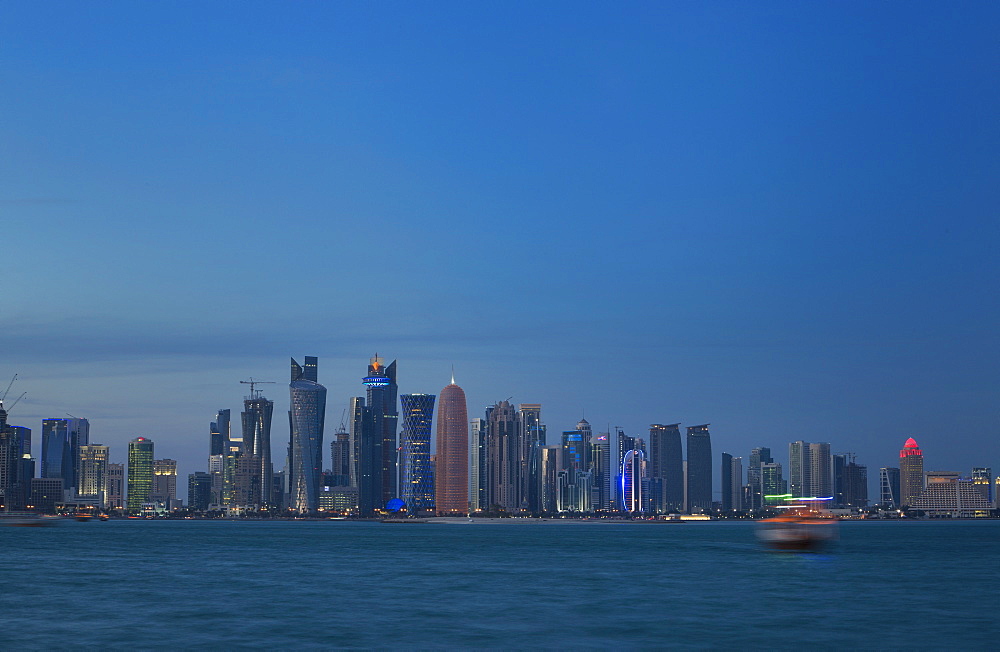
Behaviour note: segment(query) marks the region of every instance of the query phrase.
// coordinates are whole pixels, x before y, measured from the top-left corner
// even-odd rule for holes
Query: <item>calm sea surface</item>
[[[776,554],[762,551],[755,542],[752,523],[722,522],[669,525],[541,523],[388,525],[375,523],[319,522],[94,521],[49,528],[0,528],[3,555],[0,648],[174,648],[178,647],[355,648],[571,648],[940,648],[993,649],[1000,647],[1000,522],[842,523],[840,541],[824,554]]]

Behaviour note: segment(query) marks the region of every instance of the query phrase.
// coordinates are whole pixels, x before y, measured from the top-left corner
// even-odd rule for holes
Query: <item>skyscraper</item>
[[[196,472],[188,475],[188,505],[192,510],[199,511],[206,511],[211,501],[211,475],[204,472]]]
[[[539,512],[546,513],[554,513],[558,511],[560,501],[559,488],[559,478],[561,473],[563,448],[559,446],[553,445],[551,446],[541,446],[539,450]]]
[[[136,514],[141,513],[143,504],[149,502],[153,483],[153,470],[154,442],[148,438],[138,437],[129,442],[128,459],[128,469],[127,508],[129,513]]]
[[[518,407],[519,430],[521,438],[520,464],[522,468],[520,493],[522,500],[522,507],[533,513],[541,510],[540,503],[540,447],[546,445],[546,426],[541,423],[541,404],[522,403]],[[586,428],[589,433],[589,423]]]
[[[289,508],[300,513],[309,513],[318,509],[318,497],[322,471],[322,449],[326,401],[326,388],[317,381],[317,357],[306,356],[304,369],[292,358],[291,363],[290,402],[289,488]]]
[[[490,510],[499,507],[509,512],[520,511],[522,504],[523,470],[522,463],[523,441],[521,430],[521,422],[511,404],[507,400],[497,403],[488,410],[486,442],[487,449],[486,472],[487,505]]]
[[[26,459],[22,452],[23,448],[22,434],[14,427],[7,425],[7,413],[0,402],[0,497],[6,511],[12,511],[24,509],[30,496],[31,484],[30,464],[24,462],[30,462],[30,457]]]
[[[447,515],[467,514],[470,508],[469,493],[469,425],[466,397],[463,389],[455,383],[453,376],[451,383],[441,390],[436,433],[435,510],[439,513]]]
[[[683,474],[683,456],[679,424],[651,424],[649,432],[649,457],[648,461],[651,490],[655,510],[664,513],[678,512],[683,510],[684,479]]]
[[[105,486],[106,504],[106,509],[121,509],[125,507],[125,498],[126,478],[125,465],[117,463],[108,463]]]
[[[375,500],[379,508],[397,495],[396,478],[397,432],[397,373],[395,360],[387,366],[383,366],[383,359],[376,354],[370,361],[368,375],[362,380],[367,389],[367,408],[370,414],[367,429],[363,429],[363,446],[373,452],[378,448],[381,455],[378,465],[378,481],[379,493]]]
[[[743,509],[742,500],[742,458],[733,456],[727,453],[722,453],[721,480],[721,510],[726,511],[739,511]]]
[[[401,402],[403,422],[400,445],[400,493],[408,511],[412,514],[434,508],[435,488],[430,449],[432,424],[435,396],[426,394],[404,394],[400,396]]]
[[[345,487],[351,486],[351,469],[352,463],[350,433],[343,428],[343,424],[334,434],[331,440],[331,468],[333,484],[330,486]]]
[[[482,418],[475,418],[470,423],[469,464],[469,506],[470,512],[482,511],[489,507],[487,500],[488,493],[486,486],[487,475],[486,470],[486,462],[488,458],[486,442],[487,428],[487,421]]]
[[[591,436],[591,454],[593,478],[591,504],[594,511],[608,511],[614,508],[613,501],[612,482],[615,472],[611,462],[611,454],[610,433],[604,432]]]
[[[373,421],[372,411],[365,403],[365,397],[352,397],[350,401],[350,435],[352,444],[354,476],[358,492],[358,507],[360,514],[367,516],[372,514],[383,505],[381,501],[382,491],[381,473],[382,463],[382,443],[381,430]]]
[[[761,481],[763,504],[764,507],[769,507],[781,504],[779,500],[772,498],[768,500],[768,496],[781,496],[788,493],[788,483],[783,478],[782,467],[779,463],[770,462],[761,464]]]
[[[914,501],[919,497],[924,488],[924,469],[922,452],[919,448],[917,442],[911,437],[906,440],[904,447],[900,452],[900,506],[912,506]]]
[[[217,412],[216,420],[210,423],[210,455],[224,455],[231,433],[231,428],[230,417],[231,413],[229,409],[222,409]]]
[[[810,472],[807,496],[814,497],[833,497],[833,480],[831,451],[829,443],[809,443],[809,456]]]
[[[687,427],[687,461],[688,503],[687,508],[690,513],[697,513],[712,510],[712,476],[711,443],[708,424]]]
[[[69,422],[65,419],[42,419],[42,445],[40,477],[48,479],[62,479],[64,490],[72,487],[74,473],[71,469],[75,463],[69,432]]]
[[[809,443],[801,440],[789,443],[789,492],[794,497],[810,496],[812,464],[811,463]]]
[[[153,470],[152,485],[149,498],[150,502],[160,502],[169,510],[176,499],[177,461],[169,459],[153,460]]]
[[[96,500],[101,507],[106,507],[106,490],[109,447],[97,444],[81,445],[77,463],[78,467],[77,474],[79,485],[76,493],[80,498]]]
[[[249,490],[247,494],[248,504],[243,506],[254,508],[266,507],[271,504],[273,492],[273,465],[271,457],[271,446],[270,433],[274,403],[262,396],[262,390],[256,390],[251,383],[251,392],[244,400],[244,410],[241,414],[243,440],[242,455],[251,458],[245,462],[249,476],[248,480]]]
[[[749,510],[761,509],[764,505],[761,478],[761,468],[762,464],[774,462],[769,447],[759,447],[751,450],[747,472],[747,482],[749,489],[750,504],[746,506]]]

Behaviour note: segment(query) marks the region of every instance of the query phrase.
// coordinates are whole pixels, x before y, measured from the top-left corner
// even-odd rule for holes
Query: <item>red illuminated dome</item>
[[[904,445],[904,448],[918,448],[918,445],[916,441],[912,437],[907,439]]]

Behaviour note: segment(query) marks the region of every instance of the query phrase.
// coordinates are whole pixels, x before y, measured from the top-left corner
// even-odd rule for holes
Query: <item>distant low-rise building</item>
[[[928,472],[926,489],[910,504],[911,510],[921,510],[927,517],[938,518],[977,518],[990,516],[991,504],[970,478],[961,478],[958,473],[944,472]]]

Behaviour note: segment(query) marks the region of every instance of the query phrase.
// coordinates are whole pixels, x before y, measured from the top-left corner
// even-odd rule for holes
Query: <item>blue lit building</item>
[[[369,513],[373,507],[380,507],[390,500],[397,497],[397,403],[396,362],[383,366],[383,359],[376,354],[370,361],[367,375],[363,380],[366,390],[367,404],[360,445],[363,465],[367,465],[372,476],[359,484],[359,499],[362,513]]]
[[[322,476],[322,449],[326,400],[326,388],[317,382],[317,357],[306,356],[304,367],[291,359],[290,406],[289,416],[290,426],[289,461],[289,497],[288,508],[301,513],[309,513],[318,510],[318,499]]]
[[[620,493],[622,501],[622,511],[629,513],[645,512],[645,498],[643,487],[645,476],[645,455],[642,450],[634,449],[626,452],[621,463],[621,470],[619,475]]]
[[[426,394],[402,394],[400,398],[402,413],[402,427],[400,439],[400,493],[408,511],[413,514],[421,510],[432,510],[435,506],[435,490],[434,475],[431,460],[431,433],[435,396]]]

